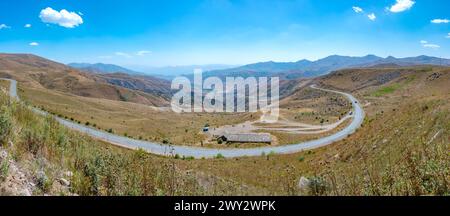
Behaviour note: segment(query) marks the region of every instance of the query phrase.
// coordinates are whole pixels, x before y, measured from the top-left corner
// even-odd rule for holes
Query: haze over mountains
[[[139,72],[134,71],[117,65],[111,64],[95,63],[97,64],[81,63],[69,63],[68,66],[88,72],[93,73],[103,74],[112,73],[116,73],[121,72],[119,73],[135,74],[139,74]]]
[[[308,77],[312,77],[324,75],[336,70],[347,68],[361,68],[377,66],[402,66],[425,65],[435,65],[450,66],[450,59],[445,59],[427,56],[422,56],[402,58],[396,58],[391,56],[384,58],[373,55],[369,55],[361,57],[353,57],[347,56],[334,55],[314,61],[302,60],[295,62],[274,62],[274,61],[255,63],[237,67],[233,67],[229,65],[181,66],[154,68],[151,70],[147,69],[145,73],[164,79],[170,80],[176,76],[185,75],[192,76],[193,70],[199,68],[204,69],[203,77],[217,76],[223,78],[229,76],[239,76],[243,77],[256,76],[279,76],[283,79],[294,79]],[[81,64],[73,63],[68,65],[89,72],[106,74],[118,72],[132,75],[145,74],[119,66],[108,64]]]
[[[150,75],[158,78],[170,80],[177,76],[189,74],[192,74],[195,69],[201,69],[205,71],[220,70],[238,67],[235,65],[224,65],[220,64],[204,65],[197,65],[175,66],[158,67],[136,66],[132,66],[133,69],[131,69],[116,65],[112,64],[94,63],[96,64],[84,63],[69,63],[68,66],[88,72],[93,73],[103,74],[114,73],[124,73],[132,75]]]

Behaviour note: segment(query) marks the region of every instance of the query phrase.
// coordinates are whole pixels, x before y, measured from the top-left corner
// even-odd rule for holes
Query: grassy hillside
[[[185,113],[173,113],[170,108],[159,108],[147,106],[141,104],[83,97],[47,90],[32,89],[19,83],[19,94],[22,99],[33,105],[46,110],[62,117],[85,124],[104,130],[112,129],[115,134],[128,136],[138,139],[156,141],[161,143],[165,141],[176,144],[183,145],[193,145],[200,146],[205,137],[201,131],[205,124],[216,126],[239,123],[246,120],[254,119],[258,116],[247,113],[237,114]]]
[[[204,195],[217,193],[222,194],[240,194],[240,185],[236,183],[198,172],[183,169],[178,164],[178,160],[153,156],[141,151],[131,151],[115,147],[110,145],[90,138],[77,132],[72,132],[61,126],[51,117],[42,117],[32,112],[28,106],[17,103],[10,103],[5,94],[0,93],[0,151],[9,153],[6,158],[0,157],[0,195],[15,195],[15,188],[22,186],[14,179],[18,178],[13,171],[21,170],[20,179],[31,185],[32,194],[37,195],[48,194],[57,195]],[[9,169],[14,165],[14,170]]]
[[[253,121],[259,119],[259,113],[173,113],[170,108],[157,108],[131,103],[83,97],[47,90],[34,89],[19,83],[19,94],[22,99],[37,107],[42,108],[57,115],[85,124],[104,130],[112,129],[115,134],[130,136],[134,138],[159,142],[169,141],[174,144],[181,145],[201,146],[202,142],[208,147],[235,147],[221,145],[213,142],[209,143],[206,135],[200,131],[207,124],[214,128],[226,125],[234,125],[249,121]],[[334,123],[352,108],[344,97],[334,94],[308,88],[303,88],[291,97],[284,99],[280,102],[281,107],[280,118],[302,123],[308,123],[320,125],[322,120],[325,124]],[[291,134],[284,132],[278,132],[268,131],[278,137],[278,142],[273,144],[291,144],[324,136],[324,134],[305,135],[301,134]],[[240,143],[237,147],[245,147]]]
[[[258,157],[249,157],[230,159],[195,160],[164,158],[116,148],[62,128],[50,118],[42,118],[31,113],[21,105],[6,106],[7,102],[3,98],[2,115],[2,124],[11,125],[12,130],[3,130],[5,147],[20,164],[31,163],[33,168],[45,165],[46,174],[52,179],[58,179],[61,171],[71,170],[74,174],[68,191],[79,194],[152,194],[170,195],[174,194],[219,195],[229,194],[234,195],[246,194],[259,195],[450,195],[450,156],[447,152],[450,148],[450,103],[450,69],[435,67],[416,67],[412,68],[379,68],[342,70],[314,81],[329,88],[342,89],[356,95],[363,105],[367,116],[362,128],[355,134],[344,140],[323,148],[289,155],[274,155],[269,153]],[[395,90],[384,91],[391,86],[396,86]],[[9,140],[14,143],[13,147],[8,147]],[[42,163],[40,158],[44,158],[48,163]]]
[[[270,194],[344,195],[450,195],[450,156],[447,152],[450,148],[450,112],[450,86],[450,68],[426,68],[418,67],[416,68],[367,69],[343,70],[315,80],[328,88],[343,89],[358,96],[365,108],[367,116],[362,128],[355,134],[344,140],[323,148],[296,154],[279,156],[273,155],[257,158],[243,158],[234,160],[220,161],[210,164],[198,164],[198,169],[206,169],[214,173],[247,184],[267,189]],[[372,97],[373,93],[396,83],[402,87],[380,97]],[[299,187],[300,177],[306,178],[307,186]],[[388,77],[397,72],[401,72],[399,76],[386,80],[381,78]]]

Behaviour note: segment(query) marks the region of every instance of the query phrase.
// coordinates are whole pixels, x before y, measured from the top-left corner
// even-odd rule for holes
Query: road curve
[[[223,149],[203,148],[162,144],[152,142],[137,140],[112,134],[85,126],[54,116],[55,119],[63,125],[71,129],[79,131],[97,139],[105,141],[115,145],[131,149],[141,149],[153,154],[165,156],[172,156],[177,154],[181,156],[199,158],[213,158],[220,154],[224,157],[228,158],[232,158],[250,156],[260,156],[264,154],[274,153],[277,154],[290,154],[306,150],[310,150],[328,145],[343,139],[352,134],[362,125],[365,114],[357,99],[350,94],[337,91],[324,89],[313,86],[311,88],[344,95],[352,103],[353,109],[353,121],[344,129],[332,135],[315,140],[289,145],[270,147],[263,147],[243,149],[234,148],[232,149]],[[11,82],[10,89],[10,97],[20,100],[17,94],[17,83],[15,80],[7,79],[3,79]],[[49,114],[38,109],[33,108],[33,111],[42,115],[49,115]]]

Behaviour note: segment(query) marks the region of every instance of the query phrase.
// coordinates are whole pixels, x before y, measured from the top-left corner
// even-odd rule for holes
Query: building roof
[[[252,143],[271,143],[272,141],[271,135],[267,133],[254,133],[252,134],[227,134],[223,135],[223,136],[227,142],[233,142]]]

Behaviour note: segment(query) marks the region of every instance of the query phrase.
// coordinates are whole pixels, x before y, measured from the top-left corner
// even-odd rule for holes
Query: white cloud
[[[141,56],[148,55],[146,54],[151,54],[152,52],[151,51],[143,50],[142,51],[138,51],[136,54],[136,55]]]
[[[25,24],[25,26],[23,27],[27,28],[31,28],[33,26],[30,24]]]
[[[429,48],[436,49],[440,48],[440,46],[435,44],[425,44],[423,45],[425,48]]]
[[[39,46],[39,43],[35,42],[32,42],[28,44],[31,46]]]
[[[127,53],[121,52],[115,52],[115,55],[127,58],[132,58],[132,55],[131,55]]]
[[[446,19],[435,19],[430,21],[432,22],[430,23],[438,24],[449,23],[450,21],[450,20]]]
[[[450,39],[450,33],[447,33],[449,34],[445,37],[448,38]]]
[[[374,13],[372,13],[368,15],[368,18],[373,21],[375,21],[377,17],[376,16]]]
[[[429,41],[421,40],[420,42],[424,48],[429,48],[436,49],[440,48],[440,46],[435,44],[431,44],[427,42]]]
[[[12,27],[5,25],[7,24],[0,24],[0,30],[3,29],[7,29]]]
[[[354,6],[351,8],[355,11],[354,12],[358,13],[362,13],[363,11],[363,9],[359,7],[355,6]]]
[[[57,24],[60,26],[68,28],[73,28],[83,23],[83,19],[75,12],[70,12],[64,9],[60,11],[59,12],[49,7],[46,8],[41,11],[39,16],[41,20],[45,23]]]
[[[392,5],[389,10],[390,12],[397,13],[402,12],[408,10],[413,7],[413,6],[415,3],[415,1],[411,0],[396,0],[396,4]]]

